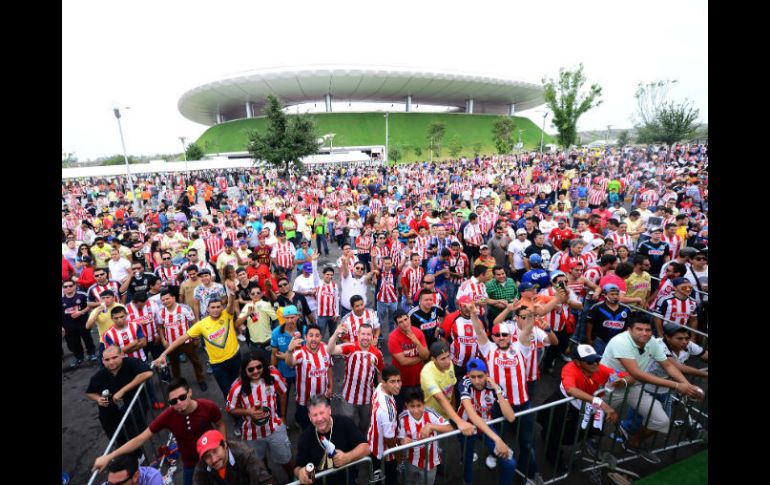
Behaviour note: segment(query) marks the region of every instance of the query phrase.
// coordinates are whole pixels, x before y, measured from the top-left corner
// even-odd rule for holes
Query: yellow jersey
[[[211,364],[218,364],[230,359],[239,351],[239,345],[235,328],[233,315],[232,315],[224,309],[219,318],[215,320],[210,316],[203,319],[196,323],[188,330],[188,334],[193,337],[202,337],[205,343],[205,347]]]
[[[442,372],[438,369],[433,361],[424,366],[420,374],[421,387],[425,396],[425,406],[433,409],[438,413],[442,415],[445,419],[449,419],[444,410],[435,397],[440,392],[452,403],[453,392],[457,381],[455,375],[453,366],[446,372]],[[452,404],[453,409],[455,404]]]
[[[95,324],[96,324],[99,336],[99,341],[103,344],[103,336],[105,332],[111,328],[114,324],[110,313],[112,309],[119,306],[123,306],[116,303],[111,306],[104,311],[101,306],[94,309],[89,316],[89,320],[93,315],[98,314]]]

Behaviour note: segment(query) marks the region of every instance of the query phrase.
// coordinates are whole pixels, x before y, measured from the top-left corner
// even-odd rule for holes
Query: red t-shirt
[[[205,432],[214,428],[214,424],[222,420],[222,414],[215,403],[207,399],[200,398],[196,400],[198,405],[194,412],[185,417],[170,407],[166,409],[150,423],[149,428],[154,435],[165,429],[170,429],[177,441],[179,451],[185,468],[194,468],[199,460],[196,445],[197,440]]]
[[[571,388],[575,387],[589,394],[592,394],[607,383],[609,376],[616,372],[615,370],[606,366],[599,364],[596,372],[590,377],[586,377],[575,362],[571,362],[562,367],[561,382],[565,391]],[[624,372],[619,372],[617,377],[621,378],[628,375]]]
[[[406,357],[419,357],[417,346],[397,328],[390,334],[388,341],[388,349],[391,355],[403,352]],[[402,386],[418,386],[420,383],[420,373],[425,363],[421,362],[415,365],[405,366],[400,365],[394,356],[391,363],[401,372]],[[427,346],[423,332],[418,328],[413,327],[412,331],[423,346]]]

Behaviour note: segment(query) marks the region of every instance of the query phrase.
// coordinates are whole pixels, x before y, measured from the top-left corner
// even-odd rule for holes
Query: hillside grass
[[[440,121],[446,123],[446,132],[441,145],[441,158],[449,157],[448,144],[456,135],[462,146],[461,156],[472,157],[475,144],[481,143],[481,154],[496,154],[492,132],[493,124],[499,115],[491,115],[455,113],[411,113],[399,112],[389,114],[389,147],[399,146],[402,150],[402,160],[428,159],[429,155],[426,133],[431,122]],[[335,133],[333,146],[385,145],[385,124],[384,113],[313,113],[312,117],[316,124],[316,130],[319,136],[328,133]],[[197,142],[203,148],[205,153],[215,153],[245,151],[247,142],[247,131],[252,130],[264,130],[266,122],[265,117],[231,121],[213,126],[201,135]],[[527,118],[514,117],[518,129],[524,130],[521,135],[524,149],[539,148],[541,132],[540,128]],[[418,158],[414,152],[414,146],[422,147],[422,153]],[[555,139],[546,133],[544,143],[553,143]],[[518,141],[518,132],[514,132],[514,139]]]

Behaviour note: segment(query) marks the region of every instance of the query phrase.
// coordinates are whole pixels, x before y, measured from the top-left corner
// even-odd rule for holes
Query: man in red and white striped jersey
[[[159,338],[164,348],[168,348],[172,343],[184,335],[195,321],[194,313],[188,305],[178,304],[175,295],[170,290],[162,290],[160,299],[162,306],[156,313],[156,322],[159,327]],[[181,347],[168,355],[170,362],[173,377],[181,377],[180,366],[180,354],[185,354],[193,367],[197,383],[204,392],[208,387],[206,383],[199,358],[196,350],[196,346],[191,339],[187,339]]]
[[[371,263],[373,269],[377,269],[381,271],[383,268],[383,257],[390,256],[390,252],[386,244],[386,233],[378,233],[376,236],[376,241],[375,246],[372,247],[370,252],[371,256]]]
[[[531,401],[527,392],[526,375],[526,356],[530,354],[533,340],[534,314],[529,312],[518,335],[518,340],[513,344],[507,327],[494,326],[491,334],[493,341],[489,340],[479,316],[479,311],[475,304],[469,303],[469,310],[471,314],[471,320],[479,342],[479,353],[485,358],[491,379],[500,386],[506,394],[508,401],[516,412],[531,408]],[[533,438],[534,430],[534,416],[528,415],[521,419],[519,433],[520,457],[518,465],[518,469],[529,478],[533,478],[537,473]]]
[[[381,323],[386,323],[390,332],[395,328],[394,315],[397,308],[399,293],[396,289],[396,277],[395,270],[391,256],[384,256],[382,260],[383,265],[381,270],[375,270],[376,281],[375,292],[376,308],[378,319]]]
[[[670,281],[675,290],[673,294],[660,300],[655,311],[663,318],[653,317],[654,322],[659,335],[663,335],[663,319],[696,329],[698,328],[697,307],[697,303],[695,299],[690,296],[693,292],[692,284],[687,278],[679,277]]]
[[[126,307],[128,314],[128,322],[136,324],[143,332],[147,339],[146,352],[157,358],[163,350],[156,325],[157,315],[158,311],[160,310],[154,302],[148,300],[147,292],[139,291],[134,295],[132,300]]]
[[[668,244],[670,252],[670,260],[675,260],[679,254],[683,244],[682,238],[677,233],[678,226],[674,223],[667,223],[663,234],[660,239]]]
[[[367,433],[368,442],[372,457],[372,465],[375,470],[381,469],[381,461],[387,448],[397,447],[397,439],[396,434],[398,426],[398,414],[394,396],[398,395],[401,389],[401,377],[398,369],[393,366],[386,366],[382,372],[382,381],[376,388],[372,396],[371,423]],[[396,471],[397,460],[394,454],[390,454],[385,460],[385,485],[396,485],[398,475]]]
[[[627,232],[627,222],[620,222],[617,231],[615,231],[609,236],[612,238],[613,242],[615,248],[622,245],[629,249],[633,248],[633,243],[630,236]]]
[[[373,328],[375,341],[378,341],[381,332],[379,320],[375,311],[365,308],[363,298],[359,295],[355,295],[349,299],[352,310],[341,319],[340,326],[344,328],[345,332],[342,337],[343,341],[355,343],[358,341],[358,330],[362,324],[369,324]]]
[[[588,191],[588,200],[589,208],[593,210],[594,209],[598,208],[601,203],[605,200],[607,195],[605,190],[602,190],[600,184],[594,183],[592,187]]]
[[[464,251],[471,262],[475,261],[479,256],[480,252],[479,246],[483,243],[483,234],[478,223],[478,216],[474,213],[470,213],[468,217],[468,223],[463,230]]]
[[[473,268],[473,276],[469,279],[463,282],[460,286],[457,293],[457,298],[459,299],[467,295],[477,304],[480,312],[480,316],[484,315],[488,297],[486,287],[486,283],[490,278],[487,266],[478,265]]]
[[[296,250],[292,242],[287,242],[285,232],[280,232],[277,234],[278,238],[278,242],[272,247],[271,254],[271,259],[274,265],[285,273],[288,280],[291,280],[293,270],[295,266],[294,259],[296,254]]]
[[[550,327],[541,328],[536,325],[533,328],[533,333],[532,350],[526,357],[525,367],[527,376],[527,383],[528,393],[530,396],[534,394],[534,382],[540,378],[540,372],[538,354],[541,349],[558,344],[558,339],[556,335]],[[500,326],[503,332],[506,326],[511,335],[511,343],[516,342],[526,320],[527,312],[529,311],[526,307],[520,306],[514,309],[515,304],[511,303],[507,307],[505,311],[495,319],[494,324]]]
[[[109,312],[114,325],[104,332],[103,339],[105,347],[116,345],[120,346],[126,357],[132,357],[145,362],[146,356],[142,349],[146,346],[146,338],[140,327],[134,323],[129,323],[127,319],[127,312],[124,306],[116,306]]]
[[[323,268],[323,278],[316,290],[316,298],[318,306],[317,310],[318,318],[318,324],[321,329],[323,334],[324,329],[328,327],[330,336],[334,333],[340,318],[339,308],[340,294],[339,286],[333,281],[334,269],[330,266]]]
[[[161,254],[162,263],[156,270],[155,275],[161,280],[163,289],[179,286],[177,279],[180,275],[181,269],[180,265],[172,264],[172,254],[164,250]]]
[[[317,325],[312,324],[307,326],[306,335],[306,343],[302,346],[302,337],[296,337],[292,339],[287,350],[285,359],[288,367],[296,367],[297,374],[296,381],[296,405],[295,420],[304,430],[311,424],[308,413],[307,404],[311,396],[322,394],[327,398],[331,398],[333,381],[333,375],[330,356],[327,350],[327,345],[321,342],[321,331]]]
[[[287,397],[287,385],[277,368],[269,365],[268,355],[254,349],[247,358],[243,359],[241,366],[241,376],[233,382],[228,394],[225,409],[227,413],[237,418],[244,418],[241,427],[242,438],[249,447],[255,449],[258,460],[264,460],[269,449],[270,457],[284,468],[288,474],[292,475],[294,466],[292,459],[291,444],[288,437],[285,425],[278,411],[279,398],[282,410]],[[244,382],[244,376],[248,379]]]
[[[358,343],[345,343],[338,346],[337,341],[344,330],[340,327],[329,339],[328,350],[330,355],[343,355],[346,360],[345,376],[343,382],[340,414],[351,418],[364,433],[369,428],[371,412],[371,400],[375,375],[381,373],[384,367],[384,359],[381,352],[373,345],[373,331],[370,325],[364,324],[359,327]]]
[[[87,306],[89,310],[96,308],[101,304],[101,294],[107,290],[111,290],[117,299],[120,294],[120,282],[113,280],[108,280],[107,275],[107,269],[101,268],[96,268],[93,273],[96,280],[96,282],[90,286],[86,292],[87,294]]]
[[[399,444],[404,445],[433,436],[437,433],[443,433],[452,431],[452,425],[433,409],[425,407],[423,390],[419,388],[414,388],[405,394],[404,401],[407,409],[401,412],[398,417],[399,426],[398,431]],[[437,443],[429,443],[429,444],[411,448],[407,450],[406,461],[406,483],[421,483],[423,470],[427,470],[427,485],[431,485],[435,482],[436,468],[441,462]]]
[[[401,300],[401,307],[404,311],[408,311],[412,306],[411,296],[419,292],[421,286],[421,282],[424,275],[424,269],[420,266],[421,256],[417,253],[412,253],[409,258],[409,263],[401,274],[400,283],[402,295]]]

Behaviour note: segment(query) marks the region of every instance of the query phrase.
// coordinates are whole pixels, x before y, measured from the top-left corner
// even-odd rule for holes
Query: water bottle
[[[101,394],[103,398],[106,398],[109,403],[111,394],[108,389],[104,389]]]

